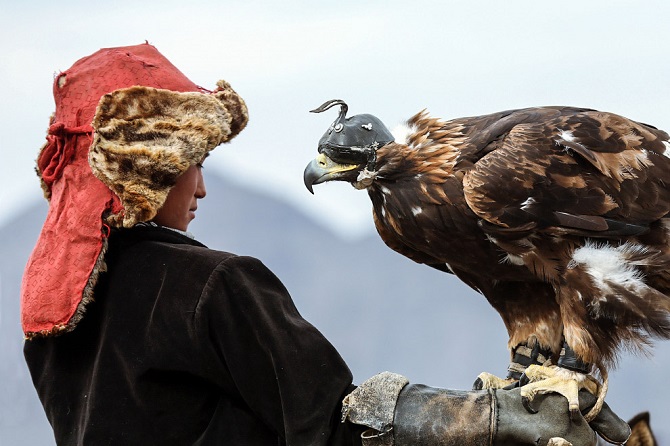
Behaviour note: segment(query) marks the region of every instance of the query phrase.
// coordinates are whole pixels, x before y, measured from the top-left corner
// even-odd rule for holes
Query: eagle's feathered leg
[[[476,390],[491,388],[505,388],[516,383],[529,364],[548,365],[557,359],[562,340],[562,327],[560,315],[560,309],[555,300],[553,289],[547,284],[540,285],[523,282],[477,282],[475,278],[458,273],[459,277],[475,288],[481,290],[491,304],[499,313],[503,319],[509,335],[510,362],[506,379],[487,373],[481,373],[472,387]],[[528,305],[528,297],[531,293],[534,297],[534,305]]]
[[[540,365],[547,366],[551,364],[551,350],[541,348],[540,343],[533,338],[530,342],[517,345],[513,352],[512,359],[508,368],[508,379],[512,379],[518,381],[529,365]]]

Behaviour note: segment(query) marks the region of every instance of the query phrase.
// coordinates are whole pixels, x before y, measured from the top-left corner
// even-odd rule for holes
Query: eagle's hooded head
[[[376,167],[376,153],[379,148],[394,141],[394,137],[384,124],[375,116],[368,114],[361,114],[346,118],[348,108],[345,102],[341,100],[330,100],[311,112],[320,113],[336,105],[341,105],[340,114],[319,141],[318,149],[319,155],[305,168],[304,179],[306,187],[313,193],[312,185],[334,180],[347,181],[355,184],[365,179],[365,174],[374,172]]]

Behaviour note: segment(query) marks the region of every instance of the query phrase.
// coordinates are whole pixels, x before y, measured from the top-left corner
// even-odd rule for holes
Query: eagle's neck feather
[[[459,152],[459,147],[465,142],[466,138],[462,131],[464,127],[456,125],[451,125],[437,118],[430,117],[425,110],[411,118],[392,132],[395,138],[395,142],[382,147],[377,150],[377,167],[376,178],[393,180],[399,176],[416,175],[430,175],[435,176],[438,182],[443,175],[450,175],[453,171]]]

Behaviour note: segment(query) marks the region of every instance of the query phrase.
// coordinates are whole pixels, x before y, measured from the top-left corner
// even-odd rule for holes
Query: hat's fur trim
[[[246,104],[225,81],[219,81],[217,90],[212,94],[193,92],[181,92],[138,86],[117,90],[100,98],[92,126],[96,132],[89,153],[89,162],[94,174],[118,196],[124,208],[123,214],[113,215],[107,221],[114,226],[131,227],[137,223],[153,219],[178,177],[192,165],[201,162],[206,154],[220,144],[233,138],[246,126],[248,115]]]

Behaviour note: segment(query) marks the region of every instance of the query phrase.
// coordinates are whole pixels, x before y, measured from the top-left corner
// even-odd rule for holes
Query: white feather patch
[[[391,132],[391,133],[394,138],[396,143],[401,144],[409,144],[409,138],[416,130],[416,128],[407,124],[406,122],[395,127]]]
[[[511,254],[508,253],[503,260],[511,264],[520,266],[524,265],[524,261],[522,257]]]
[[[563,130],[561,130],[558,136],[564,140],[568,142],[574,142],[576,139],[573,134],[569,131]]]
[[[529,197],[521,204],[521,208],[522,210],[526,210],[530,208],[532,205],[536,203],[536,201],[534,198],[530,197]]]
[[[416,207],[412,207],[411,210],[413,215],[416,216],[422,213],[423,211],[423,209],[415,206]]]
[[[628,243],[615,247],[605,244],[589,243],[573,252],[573,261],[577,264],[583,265],[597,287],[607,292],[610,288],[608,282],[616,284],[630,290],[645,288],[646,286],[643,280],[643,274],[636,268],[634,263],[629,260],[631,255],[636,255],[647,252],[646,248],[638,244]]]
[[[572,132],[565,130],[560,130],[559,134],[558,135],[562,140],[567,142],[572,143],[583,148],[584,148],[584,145],[580,143],[577,139],[572,133]],[[567,147],[566,150],[568,150]]]

